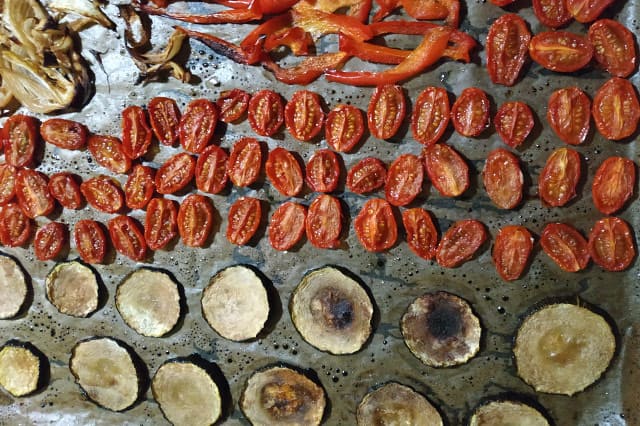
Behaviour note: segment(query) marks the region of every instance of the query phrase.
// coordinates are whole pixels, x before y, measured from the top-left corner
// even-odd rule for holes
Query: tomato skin
[[[249,102],[248,113],[248,117],[251,128],[260,136],[272,136],[279,131],[284,121],[284,106],[283,101],[280,95],[273,91],[266,89],[253,94]]]
[[[227,240],[233,244],[238,245],[246,245],[255,234],[260,224],[262,213],[261,201],[255,198],[249,197],[242,197],[231,205],[228,215],[228,222],[226,234]]]
[[[599,65],[615,77],[627,77],[633,73],[636,63],[636,55],[634,38],[632,32],[617,21],[609,19],[600,19],[592,24],[588,31],[588,36],[590,41],[594,47],[594,56]]]
[[[85,181],[80,185],[80,189],[89,204],[94,208],[99,211],[107,213],[116,213],[124,206],[124,195],[117,180],[105,175],[100,175],[91,178]]]
[[[564,0],[532,0],[534,13],[540,22],[547,27],[558,28],[568,23],[572,19],[572,15],[568,11]]]
[[[523,193],[524,177],[518,159],[515,155],[504,149],[498,148],[489,154],[485,163],[483,174],[483,182],[488,195],[494,204],[501,209],[513,209],[522,201]]]
[[[17,203],[10,203],[0,207],[0,243],[9,247],[17,247],[22,246],[29,241],[32,231],[32,224],[31,220],[23,211]]]
[[[178,231],[184,245],[191,247],[203,247],[211,233],[213,224],[214,208],[209,198],[196,194],[189,194],[180,205],[178,213]]]
[[[495,239],[492,256],[497,271],[504,281],[509,281],[516,280],[521,277],[527,264],[533,248],[533,238],[530,233],[525,227],[512,225],[501,228]]]
[[[585,268],[588,264],[590,257],[587,240],[574,228],[568,224],[560,223],[550,223],[545,226],[540,238],[540,244],[547,255],[563,270],[569,272],[577,272]]]
[[[594,204],[599,211],[608,215],[612,214],[620,210],[633,194],[636,178],[636,168],[635,164],[632,160],[621,157],[609,157],[599,166],[595,174],[592,186],[592,197]]]
[[[576,87],[569,87],[554,91],[548,100],[547,116],[547,120],[551,127],[561,140],[566,143],[572,145],[578,145],[584,142],[588,134],[590,126],[590,119],[591,103],[587,95],[580,89]]]
[[[147,107],[149,116],[150,123],[157,140],[164,145],[169,146],[173,146],[179,138],[179,128],[181,117],[181,113],[175,100],[170,98],[162,97],[154,97],[149,103]]]
[[[634,134],[637,128],[640,117],[640,105],[634,87],[628,80],[617,77],[613,77],[602,85],[595,94],[592,107],[592,112],[595,123],[598,130],[604,137],[610,140],[618,140],[626,138]]]
[[[456,197],[462,195],[468,188],[470,184],[469,173],[469,168],[465,160],[451,147],[443,143],[438,143],[426,148],[423,152],[424,162],[427,173],[433,185],[441,195],[448,197]]]
[[[120,215],[108,221],[108,228],[111,240],[116,250],[121,254],[135,261],[142,261],[146,258],[147,248],[143,233],[140,226],[135,220],[128,216],[124,215]]]
[[[177,221],[178,211],[175,201],[163,198],[152,198],[147,207],[144,229],[144,238],[148,247],[153,250],[159,250],[165,247],[177,234]]]
[[[305,225],[307,214],[307,209],[301,204],[289,201],[280,205],[272,215],[268,231],[270,244],[275,249],[281,251],[285,251],[290,249],[296,245],[302,238],[305,233]]]
[[[184,152],[176,154],[168,159],[157,171],[155,177],[155,183],[157,192],[161,194],[172,194],[179,191],[187,186],[193,178],[195,172],[196,160],[190,155]]]
[[[51,260],[59,256],[63,249],[67,241],[68,232],[66,225],[58,222],[51,222],[38,229],[35,235],[34,244],[34,252],[37,259],[43,261]]]
[[[187,105],[186,109],[179,122],[179,137],[180,143],[185,150],[192,153],[201,153],[211,141],[218,119],[218,111],[215,104],[206,99],[197,99],[192,101]]]
[[[326,118],[325,129],[325,138],[329,146],[335,150],[341,152],[349,152],[354,149],[363,136],[364,132],[364,120],[362,111],[355,106],[343,104],[339,104],[332,109],[328,114]]]
[[[80,190],[80,186],[77,181],[78,177],[66,172],[60,172],[51,176],[48,183],[48,189],[50,193],[64,208],[77,210],[83,206],[83,197]]]
[[[418,96],[411,117],[411,128],[414,139],[420,143],[427,146],[434,144],[442,137],[448,125],[450,118],[450,110],[448,94],[444,88],[432,87],[426,87]]]
[[[458,133],[464,136],[471,137],[479,136],[489,125],[490,104],[485,92],[478,88],[471,87],[463,90],[452,106],[451,113],[451,119],[455,129]]]
[[[88,263],[95,264],[103,262],[106,252],[107,241],[103,227],[100,223],[93,220],[86,219],[77,222],[74,229],[74,239],[77,250],[82,260]]]
[[[15,193],[15,186],[16,182],[17,168],[9,164],[5,163],[0,163],[0,205],[4,205],[13,200]]]
[[[266,173],[272,184],[282,195],[291,197],[299,194],[302,189],[304,181],[302,169],[295,156],[289,151],[281,147],[277,147],[269,153],[265,168]]]
[[[15,114],[7,119],[2,130],[2,137],[4,145],[4,151],[6,163],[16,167],[21,167],[30,165],[33,161],[36,144],[38,140],[38,130],[39,122],[33,117],[19,114]]]
[[[83,124],[70,120],[58,118],[52,118],[43,122],[40,127],[40,135],[45,142],[50,143],[63,149],[76,150],[82,149],[86,145],[88,136],[88,129]]]
[[[91,135],[88,141],[88,149],[98,164],[115,173],[125,173],[131,168],[131,159],[126,153],[120,140],[116,137],[103,135]]]
[[[45,216],[51,213],[55,206],[55,200],[49,191],[47,177],[43,174],[34,170],[28,169],[21,169],[17,171],[16,180],[16,195],[18,203],[26,215],[32,219],[41,216]]]
[[[406,113],[406,99],[402,87],[397,85],[389,84],[376,87],[369,103],[367,113],[368,127],[371,134],[378,139],[390,139],[397,133]]]
[[[534,118],[533,113],[526,103],[518,101],[509,101],[502,104],[495,115],[494,124],[497,132],[505,144],[514,148],[520,146],[530,133],[534,126]]]
[[[581,176],[581,158],[579,153],[569,148],[558,148],[548,158],[538,180],[538,189],[539,195],[543,202],[552,207],[559,207],[564,205],[576,195],[576,188]]]
[[[152,139],[152,130],[148,123],[147,117],[145,112],[140,106],[130,106],[122,111],[122,146],[125,154],[131,159],[136,159],[141,157],[147,153]]]
[[[154,176],[155,172],[153,168],[139,164],[137,164],[130,173],[124,187],[125,201],[128,208],[133,209],[144,209],[151,199],[155,190]]]
[[[631,264],[636,255],[633,234],[631,227],[622,219],[615,217],[607,217],[597,221],[594,225],[590,233],[588,241],[589,249],[590,254],[594,262],[607,271],[621,271],[627,269]]]
[[[305,224],[306,233],[309,241],[314,247],[328,249],[337,248],[340,244],[340,235],[342,231],[342,221],[343,217],[342,208],[339,200],[332,196],[325,194],[321,194],[312,201],[309,207]]]
[[[569,12],[578,22],[587,23],[596,20],[607,7],[615,1],[613,0],[565,0],[566,6]]]
[[[366,157],[358,162],[348,171],[346,183],[347,188],[351,191],[358,194],[364,194],[376,191],[385,185],[387,174],[385,164],[379,159],[372,157]]]
[[[340,163],[338,157],[334,152],[327,149],[321,149],[316,151],[307,163],[305,171],[306,173],[305,180],[309,187],[314,191],[327,193],[335,191],[339,182],[340,174]]]
[[[580,35],[564,31],[548,31],[536,34],[531,40],[529,44],[529,53],[532,59],[543,67],[550,70],[558,72],[572,72],[577,71],[586,66],[591,60],[594,53],[594,49],[587,37]]]
[[[405,210],[402,215],[403,226],[406,232],[406,238],[409,248],[418,256],[427,260],[434,259],[438,243],[438,234],[429,212],[421,208],[416,207],[411,209]]]
[[[245,187],[254,183],[257,179],[260,173],[262,160],[262,150],[260,144],[256,139],[248,137],[244,137],[234,144],[229,159],[227,167],[227,171],[229,178],[234,185],[240,187]]]
[[[491,79],[493,83],[509,86],[514,85],[519,76],[527,55],[529,43],[531,39],[531,34],[524,19],[514,14],[505,14],[498,18],[491,26],[488,33],[486,46],[487,58],[487,68]]]
[[[217,194],[223,190],[227,184],[228,178],[227,168],[228,156],[225,150],[215,145],[209,145],[199,156],[196,163],[195,175],[196,187],[201,191],[213,194]]]
[[[456,221],[443,235],[436,252],[436,260],[441,267],[454,268],[462,264],[473,257],[477,251],[488,238],[488,234],[485,227],[481,222],[472,219]]]
[[[245,113],[249,105],[250,95],[243,90],[235,88],[235,89],[222,92],[216,102],[219,112],[220,120],[226,123],[231,123],[240,120]]]
[[[397,225],[392,208],[387,200],[376,198],[368,200],[364,205],[357,216],[354,220],[354,225],[358,239],[365,249],[372,252],[380,252],[390,249],[396,243],[398,234]]]
[[[286,127],[290,134],[296,139],[302,141],[309,141],[319,134],[322,129],[324,122],[324,115],[318,94],[307,90],[302,90],[294,93],[291,99],[286,103],[284,114]]]
[[[424,169],[420,158],[412,154],[403,154],[394,160],[386,174],[385,189],[385,197],[388,202],[395,206],[403,206],[412,202],[420,193],[422,189],[424,178]]]

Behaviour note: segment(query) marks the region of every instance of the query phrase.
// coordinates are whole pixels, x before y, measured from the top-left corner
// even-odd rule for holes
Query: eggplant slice
[[[465,363],[479,352],[482,329],[478,318],[464,299],[446,292],[439,292],[425,294],[417,298],[410,304],[401,320],[401,331],[406,344],[412,353],[425,364],[434,367],[448,367]]]
[[[538,392],[572,395],[583,390],[598,379],[609,365],[616,349],[615,336],[608,322],[602,316],[583,307],[567,303],[559,303],[546,306],[530,315],[524,320],[517,333],[514,350],[518,375]]]
[[[12,395],[16,397],[22,397],[33,393],[40,389],[43,384],[43,369],[49,366],[45,356],[31,344],[15,341],[10,341],[5,344],[0,351],[0,385]]]
[[[204,318],[213,329],[224,338],[234,341],[243,341],[255,338],[263,328],[269,316],[270,309],[267,292],[261,279],[251,268],[240,265],[226,268],[219,272],[211,279],[209,284],[203,292],[201,303]]]
[[[158,403],[164,415],[175,426],[191,426],[210,425],[216,422],[221,415],[222,407],[221,395],[217,385],[209,373],[202,367],[190,361],[177,359],[165,362],[156,372],[151,385],[153,396]]]
[[[307,274],[293,292],[290,305],[291,318],[296,328],[305,341],[320,350],[335,354],[351,354],[360,350],[371,334],[372,329],[371,322],[373,314],[373,303],[368,294],[360,284],[336,268],[328,266],[313,271]]]
[[[0,319],[6,319],[15,317],[19,313],[27,298],[28,292],[28,284],[22,268],[14,259],[4,254],[0,253]]]
[[[325,394],[323,388],[302,374],[286,367],[273,367],[254,373],[249,379],[240,399],[240,407],[253,426],[290,425],[297,425],[304,426],[319,425],[323,417],[326,404]]]
[[[99,286],[95,271],[88,266],[78,261],[71,261],[57,264],[47,276],[45,282],[47,298],[61,313],[76,317],[86,317],[95,312],[98,307],[99,301]]]
[[[396,383],[388,383],[366,395],[357,408],[357,425],[362,426],[376,425],[385,426],[417,425],[426,426],[443,426],[443,421],[441,415],[435,407],[423,396],[409,387]]]
[[[513,425],[524,426],[549,426],[549,423],[543,414],[536,409],[522,402],[518,401],[504,400],[506,401],[492,401],[477,408],[470,419],[469,426],[509,426]]]
[[[116,306],[125,323],[139,334],[150,337],[162,337],[173,329],[178,323],[181,313],[179,285],[165,272],[143,268],[132,273],[121,282],[117,289],[115,298]]]

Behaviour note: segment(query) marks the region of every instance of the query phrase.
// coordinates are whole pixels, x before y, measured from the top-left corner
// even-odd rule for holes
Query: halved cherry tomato
[[[293,202],[286,202],[278,207],[272,215],[268,230],[270,243],[273,248],[280,251],[285,251],[290,249],[298,243],[305,233],[305,226],[307,211],[303,205]]]
[[[426,148],[423,152],[424,162],[428,175],[434,187],[438,190],[441,195],[448,197],[456,197],[461,195],[466,191],[470,184],[469,173],[469,168],[465,160],[451,147],[443,143],[438,143]]]
[[[165,145],[170,146],[174,145],[179,136],[179,128],[181,117],[180,111],[176,102],[174,99],[163,97],[154,97],[148,104],[148,111],[150,123],[156,137],[159,142]]]
[[[392,137],[397,133],[406,113],[406,99],[402,87],[397,85],[387,84],[388,85],[377,86],[373,93],[368,106],[367,117],[369,131],[375,137],[381,139],[388,139]]]
[[[38,138],[38,130],[39,122],[33,117],[19,114],[15,114],[7,119],[2,130],[2,137],[4,145],[4,151],[6,163],[16,167],[28,166],[32,163]]]
[[[209,198],[196,194],[189,194],[180,205],[178,213],[178,231],[184,245],[191,247],[201,247],[205,244],[211,233],[213,224],[214,208]]]
[[[420,143],[427,146],[437,142],[442,136],[446,129],[450,119],[450,109],[448,95],[445,89],[431,86],[426,88],[419,94],[411,116],[411,128],[414,139]]]
[[[549,99],[547,111],[547,120],[552,128],[562,141],[568,144],[575,145],[581,144],[586,138],[589,132],[590,122],[591,102],[585,93],[580,89],[576,87],[569,87],[554,91]]]
[[[359,241],[366,250],[374,252],[379,252],[387,250],[392,247],[396,243],[398,232],[397,225],[391,205],[385,199],[373,198],[366,202],[357,216],[354,220],[355,231]]]
[[[451,119],[455,129],[459,134],[469,137],[474,137],[479,135],[486,129],[489,124],[490,103],[485,92],[478,88],[472,87],[463,90],[452,106],[451,113]]]
[[[289,151],[281,147],[277,147],[269,153],[265,168],[266,173],[274,187],[284,196],[296,196],[302,189],[304,181],[302,169],[295,156]]]
[[[597,221],[594,225],[590,233],[588,242],[589,246],[589,251],[594,262],[607,271],[622,271],[630,266],[636,254],[634,243],[633,233],[629,225],[622,219],[615,217],[607,217]]]
[[[201,191],[209,193],[216,194],[222,191],[226,185],[228,180],[227,167],[228,156],[225,150],[215,145],[209,145],[200,155],[196,163],[195,175],[196,187]]]
[[[326,117],[325,132],[325,138],[329,146],[335,150],[341,152],[349,152],[353,149],[361,139],[364,133],[364,121],[362,111],[355,106],[343,104],[339,104],[330,111]]]
[[[40,135],[45,142],[50,143],[63,149],[76,150],[82,149],[87,144],[88,130],[84,125],[75,121],[58,118],[53,118],[44,121],[40,127]]]
[[[497,132],[503,141],[508,145],[514,148],[522,144],[530,133],[534,126],[534,119],[533,114],[528,105],[520,101],[510,101],[502,104],[498,110],[494,119],[494,124]]]
[[[635,164],[632,160],[621,157],[609,157],[600,165],[595,174],[592,187],[592,196],[594,204],[598,210],[605,214],[612,214],[620,210],[633,194],[636,177],[636,169]]]
[[[163,248],[177,235],[177,221],[178,211],[175,201],[163,198],[152,198],[147,207],[144,229],[144,237],[148,247],[155,251]]]
[[[587,37],[574,33],[563,31],[548,31],[536,34],[531,40],[529,44],[529,53],[532,59],[543,67],[556,72],[573,72],[579,70],[588,64],[593,56],[594,50]]]
[[[632,74],[635,68],[636,62],[636,55],[634,38],[632,32],[617,21],[609,19],[602,19],[593,23],[589,28],[588,35],[590,41],[594,47],[594,55],[597,62],[606,70],[611,74],[617,77],[626,77]]]
[[[82,207],[83,203],[83,199],[78,182],[79,178],[67,172],[60,172],[51,176],[48,183],[48,189],[51,194],[64,208],[71,209],[78,209]]]
[[[5,163],[0,163],[0,205],[4,205],[14,199],[15,193],[15,185],[16,181],[17,169],[13,166],[9,164]]]
[[[319,97],[316,93],[306,90],[302,90],[294,93],[291,99],[287,103],[285,107],[285,122],[288,132],[296,139],[302,141],[309,141],[319,134],[322,129],[324,121],[324,115]]]
[[[544,25],[553,28],[558,28],[568,23],[572,18],[572,16],[566,8],[565,0],[532,0],[534,13],[540,22]]]
[[[510,225],[502,228],[497,234],[493,248],[492,257],[498,273],[505,281],[512,281],[520,278],[527,264],[533,248],[533,238],[528,230],[522,226],[516,226]]]
[[[366,157],[357,163],[348,171],[346,183],[347,188],[354,193],[363,194],[375,191],[383,187],[386,181],[386,171],[385,164],[379,159],[372,157]]]
[[[147,248],[142,230],[140,226],[135,220],[128,216],[124,215],[120,215],[108,221],[108,226],[109,234],[112,242],[116,250],[121,254],[135,261],[140,261],[144,260],[146,256]]]
[[[226,123],[231,123],[239,120],[245,113],[249,105],[250,95],[242,89],[234,89],[222,92],[216,102],[220,116],[220,120]]]
[[[273,91],[265,89],[258,92],[252,96],[249,102],[248,113],[248,117],[251,128],[258,134],[262,136],[271,136],[278,132],[284,121],[284,106],[283,101],[280,95]]]
[[[94,264],[101,263],[104,259],[106,252],[106,248],[107,242],[104,230],[100,223],[93,220],[81,220],[76,223],[74,230],[74,241],[78,252],[83,261]]]
[[[606,138],[612,140],[619,140],[630,136],[635,133],[640,117],[640,105],[637,98],[634,86],[627,80],[618,77],[614,77],[602,85],[595,94],[592,109],[592,113],[599,132]]]
[[[248,186],[254,183],[257,179],[260,173],[262,160],[262,152],[260,144],[255,138],[245,137],[235,143],[231,151],[227,167],[228,177],[235,186],[242,187]]]
[[[337,187],[340,175],[340,170],[341,166],[338,156],[332,151],[325,149],[320,149],[315,152],[306,165],[306,182],[313,191],[326,193],[333,192]]]
[[[416,207],[411,209],[405,210],[402,215],[402,219],[406,234],[406,240],[410,248],[415,254],[424,259],[433,259],[436,253],[438,242],[438,234],[429,212],[421,208]]]
[[[66,225],[58,222],[50,222],[38,230],[35,235],[34,244],[34,251],[36,258],[42,261],[51,260],[59,256],[67,241],[67,237],[68,233]]]
[[[578,22],[587,23],[596,20],[607,7],[615,1],[613,0],[565,0],[566,6],[569,12]]]
[[[155,179],[156,190],[161,194],[172,194],[186,187],[191,181],[195,173],[196,161],[191,155],[183,152],[176,154],[168,159],[156,172]]]
[[[540,198],[548,205],[554,207],[563,206],[576,195],[576,188],[581,176],[581,158],[579,153],[569,148],[560,148],[551,153],[538,179],[538,190]]]
[[[498,18],[491,26],[488,33],[486,46],[487,58],[487,68],[491,79],[493,83],[509,86],[513,86],[518,78],[527,56],[528,48],[531,38],[531,34],[524,19],[515,14],[505,14]]]
[[[187,105],[186,109],[179,122],[179,137],[182,147],[187,151],[194,153],[202,153],[212,139],[218,118],[218,111],[215,104],[206,99],[197,99],[192,101]]]
[[[115,173],[125,173],[131,168],[131,160],[126,153],[120,140],[116,137],[103,135],[91,135],[88,141],[88,149],[98,164]]]
[[[155,170],[148,166],[137,164],[129,174],[124,187],[125,199],[126,205],[131,209],[144,209],[151,199],[155,190],[155,185],[154,180]]]
[[[500,148],[494,150],[488,155],[483,172],[483,182],[488,195],[494,204],[501,209],[513,209],[521,202],[523,194],[523,189],[524,177],[517,157],[508,151]]]
[[[47,177],[43,174],[34,170],[28,169],[21,169],[17,171],[15,187],[17,200],[20,206],[28,217],[33,218],[40,216],[45,216],[52,212],[55,206],[55,200],[49,191]]]
[[[385,188],[385,197],[388,202],[395,206],[403,206],[412,202],[420,193],[422,189],[424,178],[424,168],[419,157],[412,154],[403,154],[398,157],[390,166],[386,175]]]
[[[125,154],[131,159],[136,159],[145,155],[149,148],[152,138],[152,130],[149,125],[145,111],[140,106],[130,106],[122,111],[122,146]]]
[[[560,223],[550,223],[545,226],[540,238],[540,244],[547,255],[563,270],[569,272],[576,272],[584,269],[587,265],[590,258],[587,240],[574,228],[568,224]]]
[[[23,211],[17,203],[10,203],[0,207],[0,243],[9,247],[16,247],[24,245],[28,241],[31,236],[32,228],[32,223],[30,218],[26,216]]]
[[[339,246],[340,242],[340,235],[342,231],[342,208],[338,199],[332,196],[326,194],[322,194],[313,200],[309,207],[305,224],[307,237],[313,246],[320,248],[335,248]]]
[[[90,205],[97,210],[107,213],[116,213],[124,206],[124,195],[117,180],[105,175],[100,175],[91,178],[83,182],[80,186],[80,190]]]
[[[473,257],[477,251],[487,239],[488,235],[485,227],[480,221],[469,219],[456,222],[445,232],[437,248],[436,259],[439,265],[448,268],[455,268]]]
[[[244,245],[248,243],[257,231],[261,220],[262,212],[261,201],[255,198],[249,197],[242,197],[232,204],[229,210],[228,217],[228,222],[226,234],[227,240],[233,244],[240,245]]]

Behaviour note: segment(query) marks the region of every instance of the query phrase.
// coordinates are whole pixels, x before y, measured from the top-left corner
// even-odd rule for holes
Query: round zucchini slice
[[[117,288],[115,297],[116,307],[126,324],[139,334],[150,337],[161,337],[169,332],[176,326],[181,314],[179,285],[165,272],[143,268],[136,271],[125,278]]]
[[[482,330],[479,320],[465,300],[448,292],[438,292],[425,294],[417,298],[410,304],[401,320],[401,330],[406,344],[412,353],[425,364],[434,367],[447,367],[465,363],[479,351]]]
[[[46,359],[37,349],[30,344],[14,341],[10,341],[5,344],[0,351],[0,385],[12,395],[16,397],[22,397],[34,393],[41,387],[42,383],[43,358]]]
[[[543,414],[536,409],[522,402],[516,401],[492,401],[477,408],[470,419],[469,426],[509,426],[517,424],[519,426],[549,426],[549,423]]]
[[[222,406],[221,397],[217,384],[205,369],[191,361],[178,359],[165,362],[157,371],[151,383],[152,392],[164,415],[173,425],[179,426],[183,425],[189,426],[212,425],[221,416]]]
[[[614,334],[608,322],[601,316],[583,307],[566,303],[559,303],[547,306],[533,313],[524,320],[517,333],[514,350],[518,374],[525,382],[534,387],[536,391],[557,394],[572,395],[583,390],[598,379],[607,368],[614,354],[616,345]]]
[[[58,263],[47,276],[45,282],[47,298],[61,313],[76,317],[86,317],[95,312],[98,307],[99,299],[99,287],[97,278],[95,272],[88,266],[77,261]]]
[[[358,406],[357,413],[357,424],[361,426],[372,425],[390,426],[399,425],[443,426],[443,420],[437,409],[423,396],[409,387],[396,383],[388,383],[366,395]]]
[[[287,425],[298,425],[303,426],[319,425],[322,419],[326,404],[324,389],[305,376],[287,367],[272,367],[265,370],[254,373],[249,379],[241,397],[240,406],[245,415],[254,426]]]
[[[290,304],[290,311],[292,320],[296,328],[304,339],[310,344],[320,350],[335,354],[350,354],[360,350],[369,337],[372,330],[371,323],[373,312],[373,303],[368,294],[360,284],[336,268],[328,266],[313,271],[307,274],[293,292]]]
[[[270,309],[267,291],[260,277],[249,267],[237,265],[222,270],[215,275],[203,292],[201,303],[204,318],[213,329],[224,338],[234,341],[242,341],[255,338],[263,328],[268,318]]]
[[[0,253],[0,319],[8,319],[16,316],[24,304],[28,294],[28,287],[26,278],[20,265],[12,258],[4,254]]]
[[[107,337],[98,337],[82,341],[76,344],[72,351],[70,362],[70,370],[80,387],[89,398],[98,405],[113,411],[122,411],[133,405],[139,397],[140,389],[140,378],[133,359],[129,349],[115,339]]]

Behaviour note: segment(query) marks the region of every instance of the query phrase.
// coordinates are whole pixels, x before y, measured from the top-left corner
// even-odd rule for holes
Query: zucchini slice
[[[305,341],[320,350],[335,354],[350,354],[360,350],[371,334],[372,329],[371,322],[373,314],[373,303],[368,294],[360,284],[336,268],[328,266],[313,271],[307,274],[293,292],[290,304],[290,311],[292,320],[296,328]]]
[[[166,272],[142,268],[127,276],[119,285],[116,291],[115,302],[118,311],[127,325],[140,334],[149,337],[161,337],[171,331],[177,324],[181,315],[180,296],[178,285]]]
[[[57,264],[47,276],[45,282],[47,298],[61,313],[76,317],[86,317],[95,312],[98,307],[99,299],[99,286],[95,271],[88,266],[78,261],[71,261]]]
[[[4,345],[0,351],[0,385],[12,395],[16,397],[22,397],[33,393],[40,389],[43,385],[44,369],[48,368],[48,362],[42,353],[31,344],[17,341],[9,341]]]
[[[477,408],[470,419],[469,426],[509,426],[513,425],[524,426],[549,426],[549,423],[543,414],[536,409],[520,401],[505,400],[503,401],[492,401]]]
[[[13,258],[4,254],[0,253],[0,319],[6,319],[15,317],[18,314],[25,303],[28,293],[28,285],[22,268]]]

